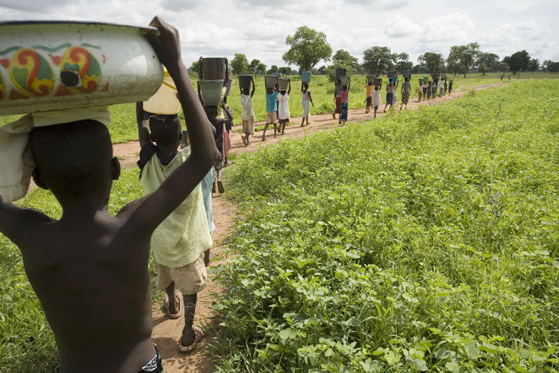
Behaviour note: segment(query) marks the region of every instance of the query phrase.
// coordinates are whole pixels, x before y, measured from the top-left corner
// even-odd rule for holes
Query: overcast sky
[[[534,59],[559,61],[559,23],[557,16],[559,9],[559,0],[473,0],[465,1],[421,0],[289,0],[277,1],[255,0],[155,0],[149,1],[123,0],[0,0],[0,20],[81,20],[146,26],[155,15],[159,15],[179,29],[181,36],[183,59],[188,66],[200,56],[233,58],[235,53],[244,53],[249,60],[258,59],[268,66],[286,66],[281,57],[288,49],[285,43],[286,36],[293,34],[297,27],[304,25],[325,33],[333,51],[344,48],[361,61],[364,50],[374,46],[387,46],[394,52],[407,52],[415,65],[419,55],[428,52],[441,53],[446,59],[451,46],[479,42],[482,51],[498,54],[500,59],[524,48]],[[321,62],[317,67],[327,63]]]

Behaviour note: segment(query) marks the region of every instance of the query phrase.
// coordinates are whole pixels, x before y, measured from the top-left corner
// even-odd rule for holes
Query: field
[[[223,316],[221,339],[216,342],[216,353],[222,356],[222,372],[550,372],[558,370],[559,254],[559,81],[541,81],[511,84],[506,87],[477,92],[451,102],[319,134],[297,141],[290,141],[236,158],[236,165],[227,176],[230,188],[245,216],[232,239],[231,251],[237,256],[218,271],[220,280],[228,289],[228,293],[215,307]]]
[[[295,141],[289,140],[234,159],[237,164],[225,173],[229,194],[238,203],[242,218],[229,242],[234,259],[216,271],[220,281],[229,291],[214,308],[224,316],[215,350],[222,358],[221,371],[236,372],[550,372],[559,370],[558,356],[559,270],[559,80],[529,80],[475,93],[448,103],[391,115],[375,121],[353,124]],[[52,372],[58,363],[54,338],[26,276],[18,248],[0,234],[0,372]],[[113,187],[110,203],[111,214],[142,193],[136,169],[126,170]],[[113,119],[113,142],[136,139],[133,105],[112,106]],[[37,189],[17,204],[58,217],[62,211],[51,193]],[[467,86],[500,82],[500,78],[475,76],[459,84]],[[324,98],[331,84],[323,82]],[[162,296],[153,289],[155,299]]]
[[[111,113],[112,123],[110,130],[113,143],[121,143],[137,139],[137,131],[134,104],[112,105],[109,109]],[[329,81],[327,76],[313,76],[310,88],[315,106],[311,108],[311,114],[321,114],[333,112],[335,105],[333,98],[334,84]],[[459,75],[453,77],[455,83],[453,89],[457,89],[462,85],[464,90],[478,85],[500,83],[500,74],[494,73],[488,73],[485,77],[480,74],[468,74],[467,79]],[[364,107],[364,103],[366,90],[364,86],[366,77],[362,75],[354,75],[352,79],[352,85],[349,97],[349,109]],[[264,77],[256,77],[256,91],[253,99],[256,121],[266,121],[265,102]],[[300,91],[301,81],[299,76],[291,76],[292,84],[292,92],[290,98],[290,113],[293,118],[302,116],[303,112],[301,104],[302,95]],[[241,125],[240,117],[242,110],[240,102],[240,93],[238,87],[238,80],[234,79],[230,96],[228,102],[234,112],[234,125]],[[547,79],[559,79],[559,74],[543,73],[523,73],[515,76],[511,75],[511,82],[518,81],[517,76],[522,80]],[[418,85],[417,79],[423,75],[412,75],[412,90],[411,99],[417,97],[416,90]],[[18,118],[17,116],[0,117],[0,125],[8,123]],[[385,88],[387,81],[385,78],[382,93],[384,103]],[[401,99],[401,94],[398,90],[398,99]],[[509,82],[505,78],[502,82]],[[191,77],[194,82],[195,77]]]

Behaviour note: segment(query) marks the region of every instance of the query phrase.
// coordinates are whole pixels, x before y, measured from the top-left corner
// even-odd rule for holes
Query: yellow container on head
[[[178,98],[176,86],[173,80],[167,70],[165,70],[162,84],[158,91],[146,101],[143,104],[144,111],[154,114],[163,115],[172,115],[179,114],[181,109],[180,102]]]

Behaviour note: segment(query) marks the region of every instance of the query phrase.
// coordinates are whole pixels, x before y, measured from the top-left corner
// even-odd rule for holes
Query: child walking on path
[[[449,83],[449,87],[448,90],[450,96],[453,88],[453,80],[451,79]]]
[[[278,94],[277,89],[277,85],[275,90],[269,86],[266,91],[266,109],[267,115],[266,120],[266,124],[264,128],[262,137],[262,141],[265,141],[265,134],[267,129],[270,124],[274,124],[274,138],[276,137],[277,127],[277,115],[276,113],[278,109],[277,102],[277,98]]]
[[[205,268],[205,253],[212,245],[201,186],[197,186],[187,197],[157,228],[152,234],[151,243],[157,275],[155,282],[156,289],[166,291],[165,307],[168,317],[174,319],[181,317],[184,310],[185,324],[179,350],[185,352],[194,350],[202,335],[202,331],[193,324],[198,293],[206,287],[207,276]],[[182,137],[180,120],[177,115],[166,116],[152,115],[144,112],[142,103],[137,103],[137,120],[141,150],[138,165],[141,170],[140,182],[146,194],[152,193],[189,157],[191,150],[189,146],[177,151]]]
[[[217,188],[220,194],[224,194],[224,187],[222,181],[222,174],[224,165],[224,161],[227,155],[227,153],[230,147],[230,142],[227,142],[225,124],[232,119],[232,114],[227,105],[222,102],[221,106],[222,112],[225,116],[224,118],[218,118],[218,106],[208,106],[204,107],[208,119],[215,129],[214,137],[217,148],[221,156],[216,162],[214,166],[216,173],[216,180]]]
[[[409,78],[405,78],[405,80],[403,84],[401,89],[402,91],[402,100],[400,109],[401,111],[404,105],[406,105],[407,106],[409,101],[410,93],[410,85]]]
[[[278,134],[285,134],[285,127],[288,122],[290,118],[289,105],[289,97],[291,90],[291,84],[289,79],[288,84],[289,84],[287,93],[285,90],[281,90],[277,97],[277,101],[279,117]]]
[[[339,121],[340,124],[345,125],[348,119],[348,99],[350,87],[350,81],[349,81],[347,86],[343,86],[340,94],[341,96],[341,113]]]
[[[334,113],[332,115],[334,120],[336,118],[335,114],[339,114],[341,116],[342,111],[341,110],[341,94],[342,88],[340,79],[336,79],[335,84],[334,94],[334,98],[336,106]]]
[[[0,169],[0,231],[16,244],[21,250],[26,273],[41,303],[54,334],[60,357],[60,372],[98,372],[117,373],[140,372],[163,372],[161,357],[151,338],[153,326],[150,281],[148,266],[151,236],[158,226],[182,204],[208,172],[218,156],[211,129],[182,60],[178,31],[157,17],[150,23],[159,30],[161,36],[147,35],[159,59],[167,68],[176,85],[192,144],[190,157],[182,164],[152,193],[128,203],[113,217],[107,209],[113,181],[119,178],[120,166],[118,159],[112,155],[112,145],[107,125],[111,119],[106,108],[71,109],[55,112],[31,114],[3,127],[0,136],[0,147],[10,144],[10,153],[2,152],[2,157],[14,157]],[[63,212],[59,221],[34,210],[21,208],[8,203],[25,196],[31,175],[38,187],[50,189],[62,207]],[[192,328],[184,335],[183,344],[191,344],[196,338]],[[34,158],[34,165],[22,163],[24,153],[26,159]],[[22,145],[21,152],[16,152],[14,146]],[[191,239],[200,240],[199,235],[199,231]],[[22,184],[14,186],[13,180],[18,180]]]
[[[375,88],[375,87],[373,84],[373,82],[367,82],[367,84],[365,86],[367,90],[366,95],[366,101],[365,99],[366,105],[366,109],[365,113],[369,113],[372,103],[372,98],[371,94],[374,92]]]
[[[429,86],[428,82],[424,82],[423,86],[422,84],[423,95],[423,99],[425,100],[430,98],[430,95]]]
[[[301,89],[302,95],[302,105],[304,110],[303,117],[301,125],[301,127],[305,126],[305,119],[307,123],[308,126],[309,124],[310,110],[310,105],[314,106],[314,102],[313,104],[311,93],[309,90],[309,84],[305,81],[302,85]]]
[[[380,91],[378,86],[375,86],[373,91],[370,96],[371,98],[372,105],[374,110],[374,118],[376,118],[376,114],[379,106],[382,105],[382,101]]]
[[[246,146],[250,145],[249,136],[254,134],[254,114],[252,97],[254,96],[255,90],[255,86],[254,79],[255,78],[251,77],[252,90],[249,96],[249,89],[247,88],[241,90],[241,98],[242,112],[241,116],[242,122],[242,130],[245,135],[242,138],[243,144]]]
[[[384,112],[386,112],[386,109],[389,104],[392,108],[393,102],[394,93],[395,87],[394,89],[394,84],[391,80],[387,86],[386,101]]]

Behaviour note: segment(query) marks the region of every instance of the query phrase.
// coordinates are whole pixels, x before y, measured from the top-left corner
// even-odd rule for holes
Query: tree
[[[366,69],[375,69],[379,71],[379,74],[394,69],[394,64],[399,55],[392,53],[388,47],[381,47],[375,46],[364,51],[363,62],[363,67]]]
[[[510,67],[508,63],[504,62],[502,62],[499,67],[499,71],[500,69],[503,73],[503,75],[507,73],[510,69]]]
[[[267,74],[271,75],[278,72],[278,68],[277,65],[272,65],[270,69],[267,72]]]
[[[549,64],[553,61],[548,60],[544,60],[544,62],[542,64],[542,68],[545,72],[546,70],[547,72]]]
[[[476,42],[463,46],[452,46],[448,58],[452,60],[457,62],[463,69],[464,77],[465,77],[478,58],[480,53],[479,48],[479,44]]]
[[[238,75],[239,74],[244,74],[248,73],[249,69],[249,65],[247,57],[243,54],[239,53],[237,53],[234,58],[229,64],[234,74]]]
[[[441,70],[444,65],[444,60],[441,54],[434,53],[430,52],[426,52],[418,57],[418,62],[425,65],[426,69],[431,73]]]
[[[196,74],[196,76],[199,72],[200,61],[198,60],[197,60],[193,62],[190,68],[188,68],[188,72],[192,74]]]
[[[538,59],[531,59],[529,63],[528,70],[532,72],[538,71],[540,66],[539,61]]]
[[[277,71],[283,75],[294,75],[293,72],[293,70],[289,67],[280,67]]]
[[[485,73],[491,69],[484,63],[483,63],[479,65],[478,66],[478,70],[480,73],[481,71],[483,76],[487,74]]]
[[[559,62],[555,62],[549,61],[547,68],[548,71],[553,73],[558,72],[559,72]]]
[[[264,65],[261,61],[257,59],[253,59],[250,64],[248,68],[248,70],[254,74],[255,75],[257,75],[266,71],[266,65]]]
[[[515,53],[510,56],[508,62],[506,61],[509,65],[511,70],[515,75],[517,71],[526,71],[528,68],[530,60],[530,56],[526,50],[522,50]]]
[[[345,68],[347,75],[353,75],[355,69],[358,65],[358,59],[352,56],[345,50],[342,49],[337,51],[332,58],[333,64],[327,67],[327,73],[331,82],[335,80],[335,70],[338,68]]]
[[[290,50],[283,55],[283,60],[290,65],[295,65],[299,66],[301,70],[306,71],[312,70],[321,60],[329,61],[332,54],[332,49],[326,40],[326,35],[322,32],[318,32],[305,26],[302,26],[298,28],[293,36],[287,36],[286,40],[286,44],[290,46]]]
[[[321,75],[326,75],[327,73],[327,67],[324,65],[322,66],[318,69],[318,74]]]
[[[396,71],[400,71],[402,72],[405,70],[409,70],[410,72],[413,68],[413,64],[409,59],[409,54],[403,52],[397,55],[397,61],[395,65],[395,67]]]
[[[479,71],[481,71],[480,68],[481,65],[486,65],[486,71],[490,71],[493,70],[498,69],[500,63],[499,60],[499,56],[495,54],[491,53],[480,53],[480,54],[476,62]],[[484,71],[483,74],[485,75]]]

